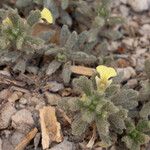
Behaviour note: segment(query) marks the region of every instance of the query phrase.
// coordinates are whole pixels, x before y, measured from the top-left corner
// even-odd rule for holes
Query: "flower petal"
[[[101,80],[109,80],[109,78],[114,77],[118,74],[117,73],[114,68],[109,67],[101,65],[97,67],[96,68],[97,71],[100,75]]]
[[[9,25],[9,26],[13,25],[11,20],[7,17],[8,18],[5,18],[2,22],[3,25]]]
[[[41,12],[41,18],[44,19],[49,23],[53,23],[53,18],[52,14],[50,10],[46,8],[44,8]]]

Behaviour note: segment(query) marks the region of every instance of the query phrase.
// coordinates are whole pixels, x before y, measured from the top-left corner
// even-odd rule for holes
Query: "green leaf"
[[[20,8],[26,7],[32,4],[32,0],[17,0],[16,2],[16,6]]]
[[[87,78],[88,77],[82,76],[78,79],[74,79],[73,81],[73,85],[78,88],[79,88],[88,96],[90,96],[92,94],[93,88],[92,81]]]
[[[110,97],[116,94],[117,94],[117,93],[120,89],[120,85],[114,84],[111,85],[107,88],[105,92],[106,96],[106,97]]]
[[[124,136],[122,139],[122,141],[126,144],[127,148],[129,148],[131,150],[140,150],[140,145],[136,143],[134,143],[134,141],[128,136]]]
[[[82,120],[88,122],[86,123],[91,123],[95,118],[95,112],[90,111],[87,109],[85,109],[81,111],[81,114]]]
[[[103,147],[109,147],[110,146],[112,142],[111,143],[111,138],[109,134],[109,126],[110,126],[106,118],[101,117],[97,117],[96,121],[96,125],[98,132],[99,135],[101,139],[100,146]]]
[[[27,19],[27,23],[31,26],[32,26],[36,23],[38,22],[41,17],[41,14],[39,10],[34,10],[36,11],[31,11],[30,14]]]
[[[76,31],[72,32],[70,36],[68,38],[66,42],[65,47],[67,50],[71,50],[76,43],[78,39],[78,35]]]
[[[114,26],[115,25],[124,23],[124,19],[120,17],[118,17],[114,16],[116,17],[110,17],[106,20],[107,22],[106,23],[111,26]]]
[[[98,132],[100,137],[103,135],[104,136],[108,136],[109,134],[109,127],[110,125],[106,118],[102,117],[97,116],[99,117],[96,118],[96,124]]]
[[[137,125],[136,129],[141,132],[149,132],[150,130],[150,121],[146,120],[140,120]]]
[[[24,42],[24,37],[22,36],[18,36],[16,40],[16,48],[19,50],[21,50]]]
[[[127,117],[127,111],[124,109],[120,109],[117,113],[110,115],[109,118],[110,123],[112,126],[114,131],[118,132],[120,135],[123,131],[123,129],[126,129],[125,120]]]
[[[69,30],[67,25],[63,25],[62,30],[61,28],[60,39],[60,45],[63,46],[64,46],[68,38],[71,34]]]
[[[147,104],[146,102],[142,108],[139,113],[142,118],[148,118],[148,117],[150,114],[150,102],[147,102]]]
[[[69,0],[61,0],[61,7],[64,11],[68,6],[69,4]]]
[[[120,106],[121,106],[126,109],[131,109],[137,106],[138,104],[138,100],[137,102],[138,98],[138,92],[134,90],[130,89],[124,89],[120,91],[118,91],[118,93],[111,97],[111,100],[115,105]]]
[[[109,100],[102,108],[102,110],[108,112],[108,114],[112,114],[117,112],[118,111],[120,110],[111,102]]]
[[[72,134],[74,135],[78,135],[79,136],[83,134],[86,130],[88,124],[86,123],[88,122],[83,121],[81,117],[80,116],[76,116],[75,120],[72,122],[71,126],[72,130]]]
[[[150,79],[150,59],[147,59],[145,62],[145,70],[149,79]]]

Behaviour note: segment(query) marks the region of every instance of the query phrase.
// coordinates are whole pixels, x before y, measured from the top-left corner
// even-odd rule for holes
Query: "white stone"
[[[140,29],[140,31],[139,29],[140,34],[145,35],[149,35],[150,37],[150,24],[144,24]]]
[[[122,72],[123,72],[123,74],[122,81],[126,81],[131,78],[135,76],[136,74],[135,70],[131,67],[128,67],[124,68],[118,68],[117,70],[118,74]]]
[[[12,125],[14,128],[19,130],[23,132],[21,133],[26,133],[26,131],[28,131],[32,128],[34,124],[34,120],[33,119],[32,114],[29,110],[23,109],[21,111],[20,109],[17,113],[12,116]]]
[[[129,8],[128,7],[124,5],[120,5],[120,11],[123,17],[127,17],[129,14]]]
[[[120,3],[127,4],[127,0],[119,0],[122,2]]]
[[[0,129],[3,129],[8,127],[10,123],[11,119],[11,117],[16,111],[16,110],[12,104],[8,102],[9,103],[7,103],[3,105],[2,106],[0,110]]]
[[[127,0],[127,2],[131,7],[134,11],[139,12],[141,12],[149,9],[149,0]]]
[[[2,150],[2,141],[0,137],[0,150]]]

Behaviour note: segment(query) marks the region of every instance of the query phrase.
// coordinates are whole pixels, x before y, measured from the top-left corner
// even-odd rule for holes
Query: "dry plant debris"
[[[22,140],[15,148],[15,150],[24,150],[25,148],[35,136],[38,131],[38,130],[39,129],[35,128],[31,130]]]
[[[40,121],[41,125],[42,137],[42,145],[43,149],[45,149],[49,148],[50,144],[53,142],[61,142],[63,138],[61,132],[61,128],[60,124],[57,120],[55,111],[56,111],[54,107],[48,106],[41,108],[40,110]]]

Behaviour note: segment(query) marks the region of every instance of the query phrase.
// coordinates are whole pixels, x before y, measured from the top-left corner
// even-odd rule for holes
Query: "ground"
[[[30,150],[40,150],[47,147],[48,144],[51,150],[62,150],[85,149],[92,136],[92,130],[85,134],[88,136],[85,139],[73,137],[71,134],[70,126],[73,119],[71,114],[67,114],[61,109],[57,107],[58,102],[64,97],[68,97],[72,99],[79,96],[72,88],[72,83],[65,84],[62,79],[61,68],[55,73],[51,75],[43,75],[26,73],[22,74],[14,73],[10,66],[5,65],[0,67],[0,139],[0,150],[19,150],[23,149]],[[123,38],[116,41],[109,41],[109,45],[108,52],[114,56],[114,60],[115,67],[118,72],[124,72],[124,75],[122,79],[122,84],[128,87],[136,90],[140,90],[140,80],[147,80],[144,69],[144,63],[147,58],[150,58],[150,11],[146,8],[135,8],[135,4],[126,3],[126,0],[116,0],[113,5],[112,10],[112,14],[114,15],[118,14],[125,18],[125,22],[121,25],[116,26],[115,29],[124,31]],[[72,65],[72,79],[81,75],[91,76],[91,73],[95,68],[89,65]],[[43,26],[40,31],[35,29],[34,35],[44,30],[51,30],[52,26]],[[102,148],[98,146],[97,141],[93,144],[94,150],[101,150]],[[146,150],[150,149],[148,145],[141,147],[142,150]],[[110,150],[115,150],[115,147],[111,147]],[[53,135],[48,136],[48,131]],[[42,137],[46,139],[43,141]]]

